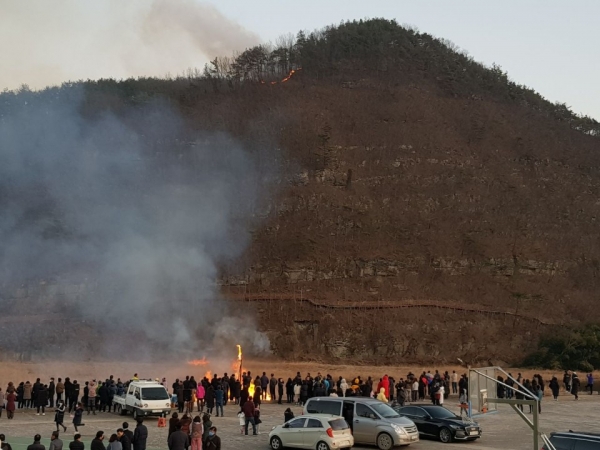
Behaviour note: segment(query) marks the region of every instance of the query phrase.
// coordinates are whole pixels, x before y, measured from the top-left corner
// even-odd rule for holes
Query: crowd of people
[[[377,398],[381,401],[403,405],[428,399],[434,404],[441,405],[451,394],[458,395],[461,406],[468,402],[468,375],[435,371],[423,371],[419,376],[411,373],[397,379],[386,374],[378,380],[356,376],[348,382],[344,377],[318,373],[314,377],[309,373],[303,376],[298,372],[287,380],[265,372],[254,377],[249,370],[238,377],[234,374],[213,375],[210,379],[206,376],[198,381],[193,376],[177,379],[169,385],[164,377],[161,382],[170,393],[173,412],[168,424],[168,445],[170,450],[193,449],[220,450],[220,439],[212,422],[212,416],[223,417],[227,403],[239,406],[240,433],[248,435],[251,424],[253,434],[258,434],[261,404],[265,401],[303,406],[312,396],[336,396],[343,397],[360,396]],[[61,450],[60,431],[66,431],[65,414],[70,414],[76,438],[68,445],[71,450],[83,450],[79,428],[83,425],[83,416],[103,412],[116,412],[115,396],[124,394],[130,381],[139,380],[136,373],[131,380],[124,381],[111,375],[103,381],[89,380],[81,387],[77,380],[53,378],[46,384],[37,379],[33,382],[8,383],[5,393],[0,387],[0,419],[4,408],[10,421],[17,409],[34,409],[37,415],[45,415],[47,407],[53,409],[56,428],[52,435],[51,450]],[[144,450],[148,431],[139,417],[135,432],[130,431],[126,422],[109,437],[107,447],[103,444],[105,433],[99,430],[90,450]],[[531,380],[524,379],[519,372],[518,377],[497,378],[497,398],[526,398],[525,390],[541,399],[544,394],[545,383],[541,375],[535,374]],[[562,383],[565,390],[578,398],[580,382],[576,372],[565,371]],[[560,387],[557,377],[553,377],[548,385],[555,400],[558,398]],[[592,392],[594,381],[592,373],[587,375],[587,387]],[[12,450],[1,434],[2,450]],[[42,450],[35,441],[30,450]],[[287,408],[286,417],[292,412]]]

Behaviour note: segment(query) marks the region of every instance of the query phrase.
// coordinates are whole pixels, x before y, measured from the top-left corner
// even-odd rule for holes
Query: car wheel
[[[329,450],[329,447],[327,443],[323,441],[319,441],[316,446],[316,450]]]
[[[389,450],[393,448],[394,444],[392,437],[389,434],[385,433],[381,433],[377,438],[377,447],[381,450]]]
[[[450,443],[452,440],[452,434],[449,428],[444,427],[440,429],[439,434],[439,440],[443,443]]]
[[[272,449],[273,450],[281,450],[283,447],[282,442],[280,438],[276,436],[273,436],[270,440],[270,445]]]

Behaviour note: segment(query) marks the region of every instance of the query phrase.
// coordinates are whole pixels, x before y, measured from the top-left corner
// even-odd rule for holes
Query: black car
[[[398,406],[394,408],[398,413],[411,419],[415,424],[421,436],[435,437],[446,444],[454,440],[460,440],[465,441],[477,439],[481,437],[481,428],[476,422],[465,420],[455,414],[451,411],[441,406],[427,405],[415,405],[402,407]]]
[[[559,432],[551,433],[549,438],[556,450],[600,450],[600,434],[570,431],[568,432]],[[543,450],[547,450],[547,446],[543,445]]]

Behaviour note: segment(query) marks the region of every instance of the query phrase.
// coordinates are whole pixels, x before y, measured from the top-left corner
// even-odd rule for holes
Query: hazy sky
[[[349,19],[384,17],[415,26],[420,30],[452,41],[485,64],[498,63],[516,81],[532,87],[550,100],[565,102],[575,111],[600,119],[600,24],[600,0],[295,0],[213,0],[202,2],[194,0],[0,0],[0,88],[14,88],[25,82],[37,88],[69,79],[177,74],[190,67],[201,67],[215,52],[227,54],[244,46],[276,39],[279,35],[300,30],[310,30]]]

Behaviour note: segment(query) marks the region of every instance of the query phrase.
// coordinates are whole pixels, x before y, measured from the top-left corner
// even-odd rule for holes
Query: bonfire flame
[[[234,369],[234,373],[239,370],[240,381],[243,382],[241,378],[243,372],[247,372],[243,366],[243,354],[241,346],[238,343],[237,348],[238,352],[237,359],[232,362],[232,368]],[[197,367],[206,367],[211,363],[204,357],[201,359],[192,360],[188,361],[189,365]],[[250,385],[248,389],[249,397],[252,399],[256,390],[255,380],[251,380]],[[208,380],[212,380],[212,372],[209,370],[207,370],[204,375]],[[270,394],[267,389],[266,396],[267,401],[271,400]],[[291,75],[295,71],[291,71],[293,72],[287,77],[286,82]]]
[[[269,85],[273,85],[281,83],[284,83],[290,80],[293,75],[299,71],[303,69],[302,68],[298,68],[296,69],[291,69],[286,77],[279,81],[272,81],[268,83]],[[259,80],[261,84],[268,84],[263,80]]]

